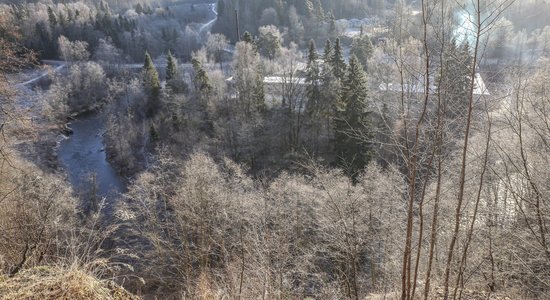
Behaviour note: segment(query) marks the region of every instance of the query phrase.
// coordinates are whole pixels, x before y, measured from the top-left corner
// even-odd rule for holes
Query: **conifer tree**
[[[335,76],[340,80],[343,81],[346,74],[346,69],[347,67],[344,58],[343,50],[339,38],[337,38],[334,45],[332,58],[331,63],[332,68]]]
[[[329,36],[330,38],[334,38],[337,34],[336,25],[336,21],[333,13],[331,12],[329,15]]]
[[[47,9],[49,24],[50,22],[50,27],[53,28],[57,25],[57,18],[55,14],[50,6],[49,5]]]
[[[338,107],[335,123],[335,149],[340,161],[341,165],[349,176],[355,180],[362,169],[366,166],[370,159],[370,153],[367,141],[370,135],[369,125],[367,100],[368,90],[366,75],[357,58],[352,56],[347,74],[342,84],[342,89],[341,100]]]
[[[195,89],[199,94],[202,100],[205,100],[210,93],[212,89],[209,78],[207,73],[204,69],[200,61],[196,57],[192,57],[192,62],[193,68],[195,72],[195,76],[193,81],[195,86]]]
[[[351,54],[357,57],[362,66],[366,66],[367,63],[373,53],[373,46],[369,36],[365,34],[361,34],[360,36],[353,38],[351,49]]]
[[[160,106],[160,83],[157,70],[156,69],[148,52],[146,50],[145,55],[145,60],[143,69],[142,73],[143,79],[143,83],[145,87],[146,92],[149,93],[149,100],[147,104],[147,114],[149,117],[155,114],[158,110]]]
[[[330,64],[332,63],[333,49],[330,39],[327,39],[325,43],[323,57],[325,64]]]
[[[306,109],[311,118],[316,118],[319,111],[319,107],[318,102],[320,99],[320,68],[318,62],[317,63],[318,56],[314,40],[311,40],[309,44],[308,60],[307,64],[306,85],[306,93],[308,101],[307,104]]]
[[[452,40],[448,48],[444,54],[446,58],[444,61],[443,70],[438,83],[439,91],[443,96],[446,101],[446,115],[451,118],[455,118],[465,114],[467,107],[468,95],[470,83],[471,60],[472,60],[468,50],[469,46],[466,41],[461,47],[457,45],[455,40]]]
[[[146,50],[145,55],[145,60],[143,70],[143,82],[147,90],[150,94],[150,104],[149,106],[152,111],[159,106],[158,105],[160,94],[160,83],[158,73],[148,52]]]
[[[249,44],[252,44],[253,43],[253,39],[251,34],[247,31],[246,31],[243,36],[243,41]]]
[[[310,40],[308,52],[308,64],[310,64],[318,59],[318,54],[316,48],[315,42],[312,38],[312,40]]]
[[[316,0],[315,5],[314,3],[315,14],[319,22],[323,21],[325,18],[325,13],[320,0]]]
[[[248,31],[246,31],[243,36],[243,42],[244,42],[252,46],[252,48],[255,52],[259,54],[258,46],[257,43],[257,39],[252,36]]]
[[[178,73],[177,61],[170,51],[168,53],[168,57],[166,71],[166,81],[171,81],[169,80],[177,79]]]
[[[314,131],[315,148],[317,149],[319,144],[318,140],[320,135],[321,130],[324,119],[321,118],[323,113],[323,104],[321,92],[321,69],[318,60],[318,56],[314,40],[311,40],[309,46],[308,59],[306,72],[306,94],[307,100],[306,107],[306,111],[309,117],[310,123]]]

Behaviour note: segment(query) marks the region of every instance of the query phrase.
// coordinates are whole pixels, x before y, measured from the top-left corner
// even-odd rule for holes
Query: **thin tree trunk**
[[[465,126],[465,130],[464,141],[462,151],[462,156],[461,169],[459,179],[459,190],[455,214],[455,225],[448,252],[444,278],[444,299],[447,300],[449,293],[449,280],[452,261],[454,253],[454,249],[460,228],[460,220],[462,216],[462,206],[464,198],[464,194],[466,177],[467,152],[469,147],[469,137],[471,126],[474,96],[474,90],[476,70],[476,65],[481,32],[481,23],[480,0],[477,1],[475,21],[476,20],[476,37],[475,45],[473,49],[473,61],[472,70],[470,74],[469,99],[467,118]]]

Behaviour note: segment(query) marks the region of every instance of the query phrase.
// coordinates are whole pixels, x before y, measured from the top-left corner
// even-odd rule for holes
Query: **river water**
[[[81,195],[91,190],[93,185],[95,185],[95,194],[98,199],[105,198],[107,206],[111,206],[112,200],[122,193],[126,192],[126,186],[125,182],[118,174],[108,161],[104,149],[103,137],[104,123],[99,113],[88,113],[78,117],[78,119],[70,123],[69,127],[73,130],[73,134],[61,142],[58,149],[58,157],[59,161],[66,171],[75,191]],[[94,176],[96,180],[91,180]]]

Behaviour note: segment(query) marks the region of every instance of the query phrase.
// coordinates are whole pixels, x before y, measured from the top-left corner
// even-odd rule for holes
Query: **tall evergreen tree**
[[[193,57],[192,62],[193,68],[195,72],[195,76],[193,81],[194,83],[195,89],[199,94],[202,100],[205,100],[210,93],[212,89],[209,78],[207,73],[204,69],[201,62],[195,57]]]
[[[368,88],[366,75],[357,58],[353,55],[350,60],[349,69],[342,84],[341,102],[340,101],[335,122],[335,147],[336,153],[339,157],[341,165],[349,176],[355,180],[361,171],[367,164],[371,157],[367,141],[370,137],[368,107],[367,102]]]
[[[319,111],[319,107],[318,102],[320,99],[320,68],[318,62],[318,56],[314,40],[311,40],[309,44],[308,60],[307,64],[306,73],[306,93],[308,101],[307,103],[306,110],[311,118],[316,118]]]
[[[316,0],[315,5],[314,3],[315,14],[320,23],[322,21],[325,19],[325,13],[320,0]]]
[[[247,31],[246,31],[243,36],[243,41],[249,44],[252,44],[254,42],[253,39],[252,35]]]
[[[353,38],[351,49],[351,54],[356,56],[363,67],[365,67],[368,61],[372,55],[374,50],[373,51],[373,46],[369,36],[366,34],[362,34],[359,36]]]
[[[145,55],[145,60],[143,70],[143,82],[146,90],[150,95],[147,112],[149,116],[153,115],[157,111],[160,106],[160,83],[158,73],[148,52],[146,50]]]
[[[321,91],[321,69],[318,60],[318,56],[314,40],[311,40],[309,46],[308,59],[306,73],[306,94],[307,98],[306,109],[307,114],[314,132],[314,137],[315,149],[318,149],[319,142],[318,142],[324,119],[322,119],[323,112],[323,105]]]
[[[471,83],[470,80],[471,64],[472,59],[469,52],[469,45],[466,43],[459,47],[453,39],[444,54],[443,71],[439,78],[438,86],[440,92],[445,100],[446,106],[446,115],[451,118],[456,118],[465,114],[467,109],[469,88]]]
[[[345,62],[344,57],[343,51],[340,40],[341,39],[337,38],[334,45],[332,58],[331,63],[332,68],[335,76],[340,80],[343,81],[346,74],[346,70],[347,66]]]
[[[330,11],[329,20],[329,37],[332,38],[336,37],[337,33],[336,26],[336,21],[333,13],[331,12]]]
[[[50,22],[50,27],[53,28],[57,25],[57,18],[55,14],[50,6],[49,5],[47,9],[49,24]]]
[[[332,63],[333,49],[330,39],[327,39],[325,43],[323,57],[325,64],[330,64]]]
[[[169,80],[177,79],[178,74],[178,70],[177,61],[170,51],[168,53],[168,57],[166,71],[166,81],[171,81]]]

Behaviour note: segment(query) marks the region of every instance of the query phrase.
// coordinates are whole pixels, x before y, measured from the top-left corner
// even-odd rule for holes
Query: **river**
[[[102,134],[104,130],[104,122],[99,113],[87,113],[80,116],[69,125],[73,132],[70,136],[61,142],[58,149],[58,160],[65,170],[72,185],[75,191],[79,191],[80,195],[90,190],[92,186],[90,178],[95,175],[95,195],[100,199],[105,197],[107,207],[111,207],[112,201],[120,194],[126,192],[126,183],[111,165],[107,159]]]
[[[58,159],[60,164],[66,172],[73,189],[83,201],[90,199],[90,192],[93,185],[96,199],[105,199],[108,212],[112,212],[114,201],[119,195],[127,191],[127,182],[116,171],[107,160],[102,133],[104,132],[105,124],[100,113],[90,112],[79,116],[73,121],[69,125],[73,132],[70,136],[61,141],[57,151]],[[217,18],[216,3],[202,3],[209,6],[209,10],[214,14],[214,17],[200,27],[200,34],[211,27]],[[19,89],[23,89],[33,85],[50,74],[48,72],[45,72],[31,79],[16,85]],[[57,66],[53,71],[58,71],[65,67],[65,63],[61,62],[53,61],[53,64]],[[123,67],[133,68],[133,64],[128,64]],[[84,207],[88,207],[89,203],[83,203]],[[136,64],[137,67],[141,67],[141,64]]]

